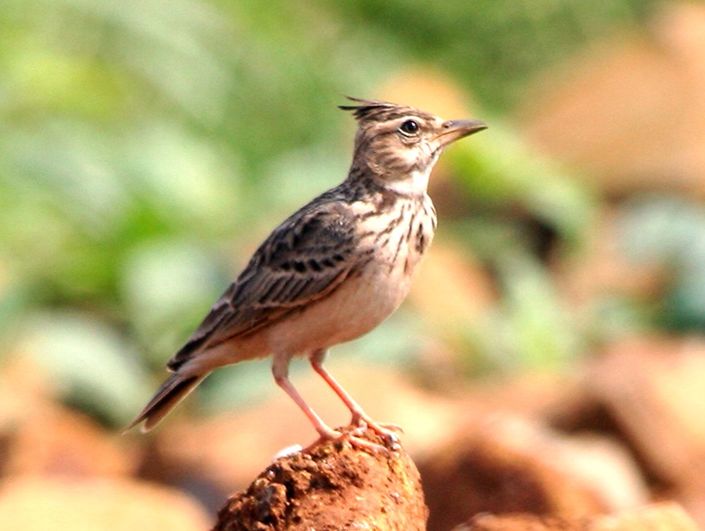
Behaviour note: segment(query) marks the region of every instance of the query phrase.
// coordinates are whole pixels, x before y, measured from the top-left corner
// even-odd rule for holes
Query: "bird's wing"
[[[350,207],[339,200],[306,206],[284,222],[263,242],[236,281],[231,284],[184,346],[168,363],[169,369],[176,370],[199,352],[235,338],[248,335],[321,298],[335,290],[359,263],[361,258],[355,251],[358,240]]]

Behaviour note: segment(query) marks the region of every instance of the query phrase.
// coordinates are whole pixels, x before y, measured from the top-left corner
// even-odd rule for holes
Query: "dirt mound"
[[[424,530],[429,509],[424,504],[418,471],[403,449],[376,453],[355,448],[345,441],[323,443],[309,452],[298,452],[277,460],[258,476],[248,489],[234,495],[219,513],[215,531],[274,530],[292,530],[315,529],[319,531],[354,528],[396,530]],[[369,431],[364,434],[364,438],[381,445],[382,441],[376,434]]]

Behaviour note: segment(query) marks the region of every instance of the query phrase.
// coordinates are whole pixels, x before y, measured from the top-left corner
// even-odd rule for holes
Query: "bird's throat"
[[[405,195],[422,195],[426,193],[428,186],[429,178],[432,168],[430,166],[424,169],[416,169],[404,176],[400,176],[394,179],[385,179],[384,183],[384,187],[398,193]]]

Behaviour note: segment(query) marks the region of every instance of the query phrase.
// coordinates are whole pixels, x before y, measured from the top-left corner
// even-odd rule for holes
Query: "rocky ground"
[[[621,518],[660,518],[675,519],[680,527],[652,527],[656,529],[686,529],[705,524],[705,489],[702,484],[705,450],[705,401],[700,390],[705,377],[705,342],[654,337],[621,341],[567,376],[526,375],[481,383],[444,395],[422,390],[395,372],[342,362],[337,373],[379,419],[394,419],[407,429],[400,441],[418,467],[428,510],[428,530],[447,530],[463,524],[470,529],[499,529],[497,522],[527,523],[526,529],[600,529],[602,514]],[[203,529],[216,523],[215,512],[236,492],[219,515],[245,510],[256,521],[263,493],[269,493],[273,522],[285,516],[305,520],[307,514],[349,510],[350,501],[363,512],[382,507],[392,499],[422,520],[425,516],[411,462],[395,463],[349,449],[341,453],[322,446],[310,458],[297,454],[271,465],[274,454],[293,443],[311,443],[314,434],[283,396],[277,395],[253,409],[196,422],[177,416],[149,438],[107,432],[90,419],[50,400],[50,385],[36,373],[18,365],[6,367],[2,374],[0,420],[0,529],[41,529],[46,521],[61,521],[73,529],[115,529],[154,528]],[[315,391],[319,385],[311,376],[301,387],[318,399],[321,413],[328,418],[346,418],[336,402]],[[289,504],[290,496],[308,498],[313,491],[317,501],[310,507]],[[388,469],[404,472],[392,480],[384,480]],[[327,468],[319,466],[321,457],[329,458]]]

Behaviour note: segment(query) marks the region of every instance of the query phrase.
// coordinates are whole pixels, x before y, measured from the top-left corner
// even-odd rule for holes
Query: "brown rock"
[[[44,409],[52,402],[53,392],[50,377],[28,356],[13,351],[3,363],[0,373],[0,431],[7,432],[13,426],[20,424],[23,420],[36,412]]]
[[[137,481],[106,479],[78,480],[74,478],[52,478],[27,477],[5,479],[0,488],[0,528],[4,531],[43,531],[49,529],[64,529],[74,531],[131,531],[144,530],[201,531],[207,528],[209,519],[197,503],[175,490]]]
[[[633,465],[626,454],[604,443],[588,445],[584,440],[561,436],[534,423],[511,417],[498,415],[491,418],[476,419],[443,450],[419,462],[430,512],[429,530],[446,530],[475,514],[487,512],[500,514],[526,512],[538,515],[577,518],[644,500],[645,490]]]
[[[609,510],[614,511],[645,503],[649,495],[643,474],[629,447],[614,429],[605,430],[603,426],[590,426],[567,435],[564,431],[547,428],[547,421],[554,419],[557,411],[581,411],[595,407],[594,400],[588,387],[584,385],[581,370],[574,373],[525,373],[515,376],[475,384],[471,394],[473,402],[467,406],[475,411],[493,411],[495,415],[504,414],[508,418],[498,423],[507,427],[495,431],[492,435],[508,442],[541,460],[547,460],[560,467],[563,472],[579,478],[594,490],[606,504]],[[511,441],[511,433],[516,433],[515,441]],[[479,420],[475,426],[483,426]]]
[[[594,519],[588,528],[591,531],[631,531],[635,530],[646,531],[698,531],[699,527],[695,523],[677,503],[661,503],[634,509],[613,515],[608,515]]]
[[[46,375],[27,359],[18,356],[5,366],[0,376],[0,449],[0,475],[43,474],[77,476],[124,476],[134,472],[137,449],[114,435],[110,435],[87,416],[57,404],[52,399],[52,393]]]
[[[704,195],[705,189],[705,96],[705,7],[695,2],[671,3],[647,32],[616,38],[568,64],[561,75],[545,76],[539,89],[529,97],[521,119],[532,142],[541,149],[584,170],[601,189],[613,195],[622,195],[639,190],[676,190]]]
[[[499,516],[488,514],[474,516],[469,523],[457,527],[452,531],[638,531],[697,531],[698,527],[677,504],[669,503],[662,503],[623,512],[615,515],[597,516],[575,519],[539,516],[528,514],[520,514]]]
[[[705,416],[705,395],[702,390],[705,379],[705,342],[701,339],[678,339],[652,336],[639,338],[624,339],[607,347],[601,358],[595,361],[585,377],[579,399],[558,405],[550,415],[552,425],[564,430],[578,432],[588,431],[604,433],[621,440],[636,458],[657,496],[677,499],[700,524],[705,524],[705,430],[702,420]]]
[[[701,340],[674,340],[652,337],[620,341],[608,348],[601,360],[597,362],[586,383],[595,399],[612,417],[641,458],[649,471],[664,484],[675,485],[687,490],[705,489],[705,396],[702,389],[705,378],[705,343]]]
[[[325,442],[308,452],[299,452],[277,460],[258,476],[248,489],[233,496],[219,514],[214,531],[327,530],[352,529],[395,530],[424,530],[428,512],[423,499],[418,471],[408,455],[401,449],[395,451],[374,453],[354,448],[347,442]],[[382,440],[369,431],[363,435],[368,440],[381,445]]]
[[[125,444],[121,441],[116,441],[87,417],[76,412],[54,405],[47,404],[43,409],[33,412],[12,428],[11,432],[7,435],[5,460],[3,473],[7,475],[40,474],[75,476],[126,476],[135,471],[137,449]]]
[[[573,521],[563,518],[548,516],[539,516],[531,514],[522,513],[518,514],[504,515],[499,516],[491,514],[483,514],[473,517],[470,522],[456,527],[452,531],[587,531],[586,520]]]

